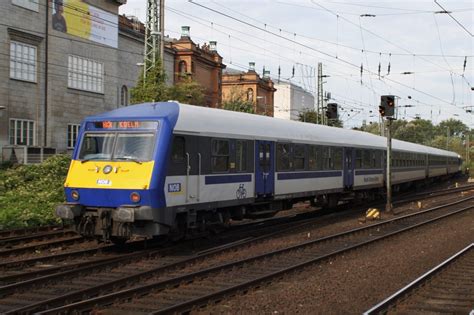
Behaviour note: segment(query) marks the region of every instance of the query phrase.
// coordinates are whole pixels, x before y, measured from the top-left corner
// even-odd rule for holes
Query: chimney
[[[270,77],[270,70],[264,70],[263,77],[265,79],[269,79]]]
[[[255,72],[255,62],[249,62],[249,71],[251,71]]]
[[[190,26],[182,26],[181,29],[181,37],[188,37],[189,39],[190,35]]]
[[[212,52],[216,52],[217,41],[210,41],[209,44],[209,50]]]

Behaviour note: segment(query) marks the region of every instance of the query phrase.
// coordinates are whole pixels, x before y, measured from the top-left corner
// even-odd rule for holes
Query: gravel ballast
[[[309,314],[352,314],[361,313],[393,293],[469,244],[474,241],[474,210],[466,212],[394,237],[336,257],[321,264],[317,264],[274,281],[270,284],[251,290],[247,293],[228,298],[215,305],[200,310],[194,313],[234,313],[247,314],[252,313],[265,314],[292,313]]]

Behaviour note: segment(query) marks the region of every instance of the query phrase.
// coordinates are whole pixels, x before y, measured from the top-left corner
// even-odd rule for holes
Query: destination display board
[[[122,121],[100,121],[87,124],[87,129],[101,129],[105,130],[110,129],[157,129],[159,124],[157,121],[139,121],[126,120]]]

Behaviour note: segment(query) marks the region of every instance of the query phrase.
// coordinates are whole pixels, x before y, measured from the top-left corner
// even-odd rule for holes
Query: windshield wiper
[[[93,159],[83,159],[85,160],[81,160],[81,164],[83,164],[92,160]]]
[[[139,160],[135,158],[131,157],[118,157],[114,158],[117,160],[121,160],[132,161],[138,164],[142,164],[143,163]]]

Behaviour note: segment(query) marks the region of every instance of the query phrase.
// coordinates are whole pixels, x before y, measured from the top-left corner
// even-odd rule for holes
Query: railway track
[[[187,311],[194,307],[206,304],[221,299],[225,296],[271,280],[291,271],[295,271],[328,258],[418,227],[450,216],[468,211],[474,208],[474,197],[469,197],[452,203],[346,232],[302,243],[285,248],[233,261],[220,262],[208,254],[177,264],[159,267],[136,276],[133,283],[128,282],[130,278],[122,280],[115,287],[117,292],[109,293],[111,289],[95,288],[93,294],[99,297],[87,298],[64,295],[57,298],[56,303],[71,303],[53,309],[55,303],[39,303],[33,307],[17,308],[9,312],[16,313],[34,311],[43,314],[74,311],[81,312],[97,311],[98,306],[108,308],[98,310],[103,314],[150,313],[154,314]]]
[[[471,244],[442,263],[429,271],[394,294],[365,312],[364,315],[381,314],[408,314],[412,313],[421,314],[468,314],[474,310],[474,243]]]
[[[21,260],[0,263],[0,271],[2,271],[0,278],[0,286],[8,286],[18,282],[31,285],[38,281],[50,280],[57,275],[74,274],[75,270],[80,271],[94,268],[95,265],[101,266],[106,262],[112,263],[116,261],[123,263],[127,260],[120,259],[120,257],[133,251],[140,250],[144,250],[141,242],[127,243],[126,251],[120,249],[116,246],[111,245],[99,246],[89,249],[83,249],[40,257],[28,258]],[[234,242],[243,236],[252,237],[253,243],[258,239],[255,230],[261,235],[260,239],[264,239],[276,235],[280,235],[308,227],[315,223],[319,216],[326,215],[328,211],[320,211],[319,213],[311,212],[263,220],[241,225],[233,226],[231,232],[224,235],[214,247],[210,244],[201,247],[214,249],[227,242]],[[148,248],[157,248],[153,241],[148,244]],[[135,257],[141,257],[141,253],[136,253],[135,256],[131,255],[130,258]],[[420,194],[418,194],[412,198],[420,199]],[[269,233],[272,229],[278,232]],[[426,192],[423,194],[431,194],[434,192]],[[63,271],[69,271],[69,273],[64,274]],[[453,190],[458,191],[460,187]],[[448,191],[452,193],[452,189]]]
[[[5,271],[0,278],[0,295],[6,298],[13,292],[20,292],[26,288],[34,287],[42,283],[52,283],[66,279],[80,278],[103,270],[125,265],[133,260],[140,259],[151,260],[162,259],[160,267],[168,268],[186,264],[199,257],[203,259],[209,255],[251,244],[261,240],[307,227],[315,223],[318,216],[313,213],[274,218],[235,227],[234,232],[236,237],[232,241],[232,236],[223,238],[220,245],[213,244],[198,252],[196,251],[184,257],[180,254],[179,259],[163,260],[163,250],[156,250],[147,252],[129,253],[116,253],[111,245],[97,248],[82,250],[42,257],[4,263],[0,263],[0,269]],[[92,290],[81,290],[77,287],[68,297],[73,301],[74,297],[89,293],[94,292],[94,283],[92,280]],[[445,193],[451,193],[472,188],[464,185],[464,187],[441,191]],[[104,288],[110,287],[113,291],[116,287],[116,281],[106,281]],[[117,283],[128,278],[131,283],[135,282],[133,274],[131,277],[118,277]],[[140,277],[140,271],[144,269],[146,274],[148,267],[136,269],[132,268]],[[249,233],[245,240],[237,241],[245,233]],[[429,195],[440,191],[422,193],[423,195]],[[23,302],[32,300],[27,295]],[[422,195],[418,194],[412,198],[419,199]],[[49,305],[55,306],[54,297]],[[402,201],[409,202],[409,198]],[[34,301],[35,293],[32,294]],[[260,231],[255,235],[256,230]],[[234,243],[224,245],[230,242]]]
[[[68,226],[56,225],[47,225],[49,226],[44,226],[29,228],[12,229],[6,230],[1,230],[0,233],[0,240],[2,240],[10,238],[26,236],[44,233],[47,232],[55,231],[60,230],[64,230],[69,228]]]

